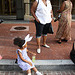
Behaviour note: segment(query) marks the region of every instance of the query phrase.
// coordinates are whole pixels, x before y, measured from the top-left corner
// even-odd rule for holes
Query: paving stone
[[[58,24],[58,22],[53,23],[53,28],[55,33],[52,35],[48,34],[47,41],[47,43],[50,47],[50,49],[49,49],[42,47],[42,41],[43,41],[41,38],[41,52],[39,55],[36,51],[37,47],[36,42],[36,38],[35,34],[36,32],[35,28],[35,24],[31,22],[27,23],[23,24],[25,23],[19,23],[21,24],[17,23],[17,25],[14,21],[14,23],[6,23],[0,24],[0,46],[1,50],[0,48],[0,53],[3,57],[3,59],[16,59],[16,55],[15,57],[16,53],[16,51],[17,47],[15,45],[14,47],[13,40],[14,38],[19,36],[20,37],[24,38],[28,33],[32,35],[33,37],[32,41],[28,42],[28,49],[36,53],[36,59],[40,60],[43,59],[41,60],[46,60],[51,59],[49,60],[54,59],[54,60],[57,59],[70,59],[70,52],[72,48],[72,44],[74,39],[75,39],[75,34],[74,36],[75,30],[75,23],[73,20],[72,25],[71,31],[72,33],[72,41],[66,42],[68,43],[63,42],[62,44],[58,44],[55,39],[55,35],[57,30]],[[11,32],[10,29],[14,26],[29,26],[29,31],[15,32]],[[31,57],[33,56],[29,54],[30,58]],[[12,56],[9,56],[10,55]]]
[[[48,34],[47,41],[47,43],[50,47],[50,49],[44,48],[42,45],[43,40],[41,38],[41,50],[42,50],[40,54],[39,55],[36,51],[37,47],[36,42],[36,38],[35,34],[36,32],[35,28],[35,24],[31,22],[27,23],[22,23],[18,24],[20,23],[14,23],[16,22],[12,23],[11,22],[5,23],[7,22],[0,24],[0,55],[2,55],[3,59],[14,59],[18,58],[16,56],[16,51],[17,47],[13,45],[13,39],[16,37],[20,37],[24,39],[24,38],[27,34],[31,34],[33,37],[32,41],[28,43],[28,49],[31,50],[31,51],[36,53],[36,60],[57,60],[64,59],[62,60],[70,59],[70,52],[72,48],[73,41],[75,38],[75,23],[73,20],[72,25],[71,32],[72,36],[72,40],[67,42],[68,43],[63,42],[62,44],[58,44],[55,39],[55,35],[57,30],[58,24],[58,22],[56,22],[51,25],[53,25],[54,33],[53,35]],[[66,70],[62,71],[46,71],[48,70],[44,71],[46,70],[40,72],[44,75],[75,75],[75,71],[64,71]],[[17,32],[13,31],[15,32],[11,32],[10,29],[14,26],[29,26],[29,31],[25,31]],[[10,72],[12,71],[0,71],[0,75],[24,75],[24,73],[22,72],[18,72],[14,71]],[[28,54],[31,59],[32,57],[32,55],[30,54]],[[32,75],[35,75],[34,71],[33,73],[32,71]]]
[[[75,75],[75,71],[42,71],[40,72],[44,75]],[[8,71],[0,71],[0,75],[27,75],[23,72],[19,72],[13,71],[14,72]],[[36,75],[33,71],[32,75]]]

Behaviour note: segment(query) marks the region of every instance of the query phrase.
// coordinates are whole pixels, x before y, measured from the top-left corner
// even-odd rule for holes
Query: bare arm
[[[53,17],[53,11],[51,9],[51,17]]]
[[[64,1],[60,8],[60,9],[56,11],[59,13],[60,13],[64,10],[65,6],[65,2]]]
[[[36,16],[35,14],[36,8],[37,10],[37,5],[38,5],[37,1],[34,1],[31,8],[31,13],[33,17],[34,17],[37,22],[39,22],[39,21]]]
[[[30,54],[37,55],[31,51],[30,52],[27,48],[27,52],[32,53]]]
[[[52,19],[51,24],[53,24],[53,10],[51,10],[51,17]]]
[[[51,9],[51,13],[50,11],[51,15],[51,19],[53,16],[53,14],[52,5],[50,1]]]
[[[27,63],[32,66],[32,63],[31,62],[24,59],[21,52],[18,51],[19,56],[21,60]]]

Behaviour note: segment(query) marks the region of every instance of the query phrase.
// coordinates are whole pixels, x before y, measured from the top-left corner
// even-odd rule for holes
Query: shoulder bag
[[[74,64],[75,64],[75,40],[73,43],[73,47],[70,53],[70,57]]]

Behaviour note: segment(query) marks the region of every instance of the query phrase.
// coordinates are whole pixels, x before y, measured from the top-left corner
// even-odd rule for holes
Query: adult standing
[[[47,34],[48,27],[46,27],[50,24],[51,24],[52,19],[51,16],[53,15],[52,10],[52,8],[50,0],[35,0],[33,3],[32,7],[31,8],[31,12],[33,16],[35,19],[36,32],[36,36],[37,46],[38,44],[37,52],[40,53],[41,51],[40,43],[41,37],[42,35],[43,37],[43,46],[47,48],[49,48],[51,47],[46,44]]]
[[[56,39],[58,39],[58,43],[61,44],[62,40],[63,37],[63,41],[68,42],[66,41],[71,40],[71,23],[72,17],[71,13],[72,9],[72,4],[71,0],[65,0],[62,4],[60,8],[60,9],[56,12],[61,13],[61,19],[60,17],[58,28],[56,34]]]

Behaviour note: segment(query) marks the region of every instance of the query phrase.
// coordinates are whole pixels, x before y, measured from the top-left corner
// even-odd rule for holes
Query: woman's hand
[[[39,24],[40,22],[36,17],[35,19]]]

